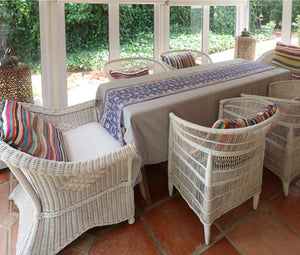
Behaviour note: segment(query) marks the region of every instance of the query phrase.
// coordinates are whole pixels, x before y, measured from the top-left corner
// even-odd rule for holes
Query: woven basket
[[[23,63],[19,63],[17,67],[0,67],[0,101],[3,101],[7,99],[11,99],[16,101],[23,102],[34,103],[33,96],[31,78],[31,69],[27,64]]]

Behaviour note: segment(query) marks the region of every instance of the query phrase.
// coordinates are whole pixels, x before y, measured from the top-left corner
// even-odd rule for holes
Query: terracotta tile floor
[[[259,254],[286,255],[300,254],[300,177],[291,185],[288,198],[283,196],[280,182],[278,178],[265,168],[264,173],[262,191],[258,211],[253,211],[251,199],[216,220],[212,227],[211,234],[211,245],[205,246],[204,241],[203,227],[195,214],[177,192],[170,198],[168,194],[167,179],[167,164],[163,163],[146,167],[152,201],[149,206],[142,198],[137,187],[135,192],[136,206],[136,221],[132,226],[126,222],[111,226],[93,228],[85,233],[59,253],[59,255],[90,255],[139,254],[154,255],[159,254],[182,255],[186,254],[223,255],[255,255]],[[9,192],[16,186],[17,182],[10,174],[8,170],[1,170],[0,175],[0,255],[14,255],[15,251],[18,223],[18,211],[12,202],[8,200]]]

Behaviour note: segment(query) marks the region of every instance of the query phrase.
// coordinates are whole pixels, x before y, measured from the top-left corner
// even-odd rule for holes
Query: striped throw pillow
[[[1,116],[1,135],[0,139],[6,142],[13,147],[19,150],[27,153],[33,156],[45,159],[60,161],[68,161],[66,153],[63,144],[62,133],[49,123],[46,122],[37,115],[24,108],[20,103],[10,100],[5,100]]]
[[[110,75],[115,79],[126,79],[131,78],[138,77],[146,75],[149,75],[149,69],[148,67],[144,67],[137,70],[129,71],[114,70],[110,70]]]
[[[270,63],[274,66],[279,67],[290,70],[292,75],[292,79],[299,80],[300,78],[300,47],[288,45],[278,42],[276,46],[274,55],[273,56],[272,63]]]
[[[191,67],[195,66],[195,60],[193,56],[190,52],[186,52],[186,53],[177,54],[173,54],[162,56],[162,61],[175,68],[178,69],[184,68]]]
[[[212,128],[224,129],[233,128],[239,128],[251,126],[259,123],[269,118],[276,113],[277,109],[277,105],[275,104],[273,105],[269,105],[265,107],[261,110],[256,113],[256,114],[246,118],[240,118],[236,120],[232,119],[222,119],[218,120],[213,124]]]

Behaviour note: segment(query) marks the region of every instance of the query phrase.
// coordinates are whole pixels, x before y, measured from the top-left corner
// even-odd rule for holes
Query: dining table
[[[239,58],[232,60],[164,72],[135,78],[118,80],[102,84],[98,87],[95,98],[101,102],[101,113],[100,122],[120,143],[135,144],[142,159],[144,165],[154,164],[167,161],[168,155],[169,112],[171,112],[188,121],[204,126],[211,127],[218,117],[219,102],[223,99],[235,97],[239,97],[243,93],[267,96],[268,84],[273,82],[291,79],[291,73],[287,70]],[[125,134],[120,133],[123,127]]]

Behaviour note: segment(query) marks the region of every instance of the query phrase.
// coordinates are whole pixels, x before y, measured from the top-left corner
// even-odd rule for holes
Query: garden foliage
[[[65,4],[66,39],[67,59],[67,69],[100,69],[103,63],[108,60],[108,4]],[[5,34],[8,45],[12,47],[21,62],[29,64],[33,70],[39,71],[40,63],[39,11],[39,1],[0,1],[0,32]],[[153,51],[154,9],[153,5],[122,5],[120,7],[120,50],[121,57],[134,56],[138,55],[152,57]],[[170,42],[171,48],[193,48],[201,46],[201,17],[196,15],[195,8],[187,7],[171,7],[170,18]],[[235,7],[210,6],[210,53],[217,52],[234,47]],[[251,32],[258,39],[265,39],[265,35],[258,33],[260,26],[271,24],[280,29],[282,10],[282,0],[271,0],[265,1],[251,0]],[[296,10],[300,8],[300,1],[293,0],[293,14],[297,14]],[[4,52],[3,45],[0,54]],[[295,22],[296,17],[292,17]]]

